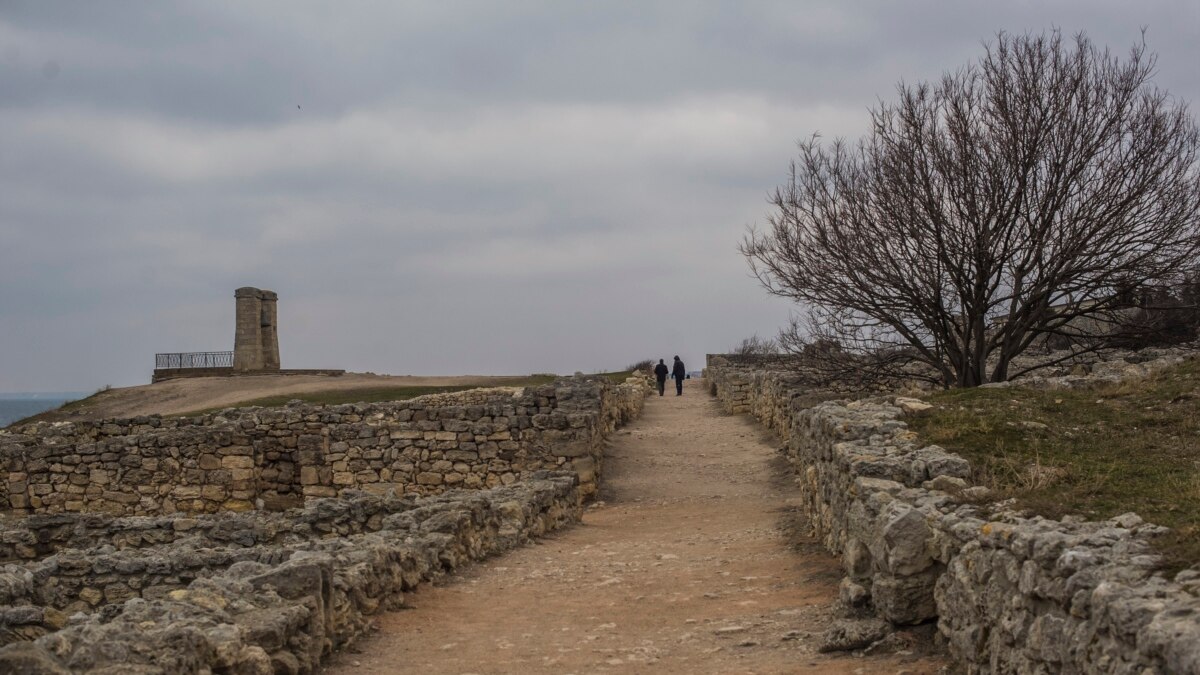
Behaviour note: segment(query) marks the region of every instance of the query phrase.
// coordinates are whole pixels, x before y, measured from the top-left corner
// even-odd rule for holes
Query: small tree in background
[[[761,338],[756,334],[744,339],[736,346],[731,351],[732,354],[744,355],[767,355],[778,354],[781,350],[779,345],[775,340],[767,338]]]
[[[983,59],[932,83],[898,86],[898,100],[873,108],[871,132],[854,147],[840,140],[824,147],[817,137],[801,142],[787,182],[775,191],[767,228],[751,230],[739,248],[766,289],[808,307],[808,317],[792,326],[808,341],[838,346],[837,352],[861,369],[893,374],[921,363],[942,386],[970,386],[1007,379],[1066,359],[1060,355],[1013,369],[1013,358],[1054,336],[1069,336],[1071,355],[1105,346],[1100,336],[1129,318],[1121,304],[1151,287],[1173,284],[1195,264],[1200,245],[1200,177],[1197,126],[1184,105],[1150,83],[1156,59],[1140,43],[1121,61],[1080,34],[1071,43],[1057,33],[999,37],[987,47]]]
[[[629,365],[624,369],[627,371],[636,371],[640,370],[648,373],[652,373],[654,368],[655,362],[651,359],[646,359]]]

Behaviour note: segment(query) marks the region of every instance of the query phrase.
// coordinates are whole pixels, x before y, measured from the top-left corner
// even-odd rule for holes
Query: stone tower
[[[235,291],[236,305],[236,325],[233,362],[233,370],[240,371],[280,370],[277,324],[277,294],[272,291],[243,286]]]

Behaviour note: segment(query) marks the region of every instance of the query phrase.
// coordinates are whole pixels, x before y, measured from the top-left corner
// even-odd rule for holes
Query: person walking
[[[683,382],[686,377],[686,367],[677,354],[674,358],[674,363],[672,371],[672,376],[676,381],[677,396],[682,395]]]
[[[664,362],[661,358],[653,371],[656,377],[658,390],[660,396],[664,396],[665,384],[669,371]]]

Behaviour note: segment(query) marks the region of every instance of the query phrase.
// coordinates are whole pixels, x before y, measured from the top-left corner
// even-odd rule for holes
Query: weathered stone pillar
[[[264,369],[262,342],[262,323],[263,315],[261,293],[259,289],[251,287],[243,287],[235,290],[236,306],[236,324],[233,363],[233,370],[238,371],[251,371]]]
[[[261,302],[261,337],[263,368],[267,370],[280,370],[280,360],[277,327],[277,294],[269,290],[262,290],[260,294]]]

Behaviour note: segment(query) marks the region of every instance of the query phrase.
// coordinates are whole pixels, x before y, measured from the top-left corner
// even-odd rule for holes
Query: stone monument
[[[234,372],[257,371],[278,371],[280,366],[277,325],[277,294],[273,291],[243,286],[235,291],[236,305],[236,324],[233,363]]]

